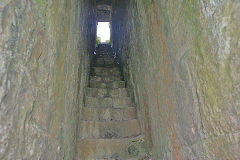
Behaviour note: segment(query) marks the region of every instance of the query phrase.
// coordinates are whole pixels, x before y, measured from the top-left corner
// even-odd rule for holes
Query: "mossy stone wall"
[[[138,106],[138,114],[142,120],[141,122],[143,131],[148,138],[153,151],[153,159],[176,159],[180,160],[193,159],[207,159],[211,160],[216,159],[240,159],[239,149],[240,131],[240,121],[239,117],[240,109],[240,90],[239,86],[240,78],[239,70],[240,64],[240,32],[238,28],[240,27],[240,1],[198,0],[134,0],[129,1],[125,0],[114,0],[112,20],[112,40],[114,49],[117,53],[121,63],[129,88],[134,90],[132,94]]]
[[[95,16],[93,10],[95,2],[90,0],[1,0],[0,5],[0,111],[0,159],[74,159],[76,153],[77,133],[78,121],[81,109],[83,105],[84,89],[86,88],[89,66],[89,53],[95,48],[95,34],[96,28]]]

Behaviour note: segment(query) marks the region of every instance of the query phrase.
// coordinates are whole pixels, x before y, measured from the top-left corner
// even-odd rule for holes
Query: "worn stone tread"
[[[128,95],[127,89],[125,88],[119,88],[115,89],[114,87],[114,89],[110,88],[104,89],[106,88],[88,88],[87,91],[87,96],[92,97],[127,97]]]
[[[120,72],[120,68],[118,67],[93,67],[94,72]]]
[[[111,160],[109,159],[116,160],[138,160],[142,157],[144,157],[146,153],[145,144],[145,137],[142,135],[141,135],[131,138],[111,139],[79,139],[78,144],[78,149],[79,147],[78,154],[78,160],[96,160],[105,159]]]
[[[100,108],[88,107],[84,107],[83,110],[83,120],[88,121],[115,121],[128,120],[132,120],[136,118],[136,109],[135,107],[121,108]]]
[[[115,59],[113,58],[97,58],[96,61],[96,65],[104,65],[102,64],[107,65],[112,65],[116,64]]]
[[[110,67],[108,68],[115,67],[119,67],[119,64],[115,63],[111,64],[94,64],[94,67]]]
[[[90,76],[90,81],[101,81],[105,82],[116,81],[121,80],[121,76],[120,75],[116,76],[105,76],[101,75],[97,76],[96,75],[94,76]]]
[[[80,138],[107,138],[105,139],[112,138],[121,138],[132,137],[140,135],[141,131],[139,122],[135,119],[131,120],[121,121],[106,121],[102,122],[96,121],[81,121],[80,124],[80,129],[81,131]]]
[[[116,72],[106,72],[102,71],[104,72],[93,72],[93,76],[108,76],[112,77],[113,76],[120,77],[121,76],[121,72],[120,71]]]
[[[110,107],[117,108],[128,107],[132,107],[133,105],[130,97],[118,97],[120,98],[112,97],[88,97],[87,95],[85,105],[87,107]]]
[[[90,87],[93,88],[125,88],[125,81],[114,81],[108,82],[94,81],[90,81]]]

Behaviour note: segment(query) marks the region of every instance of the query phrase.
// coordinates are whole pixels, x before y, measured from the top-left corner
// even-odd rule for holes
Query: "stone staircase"
[[[102,52],[104,49],[100,48],[101,52],[97,52],[97,54],[90,78],[90,82],[86,97],[85,106],[82,111],[81,120],[79,130],[78,155],[78,160],[138,160],[145,159],[144,157],[146,153],[145,146],[145,139],[141,132],[140,124],[137,118],[135,106],[128,94],[127,90],[125,87],[125,83],[122,79],[120,69],[113,57],[108,51]]]

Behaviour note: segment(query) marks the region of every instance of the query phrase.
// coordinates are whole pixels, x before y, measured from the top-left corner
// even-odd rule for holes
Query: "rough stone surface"
[[[82,106],[83,92],[86,85],[88,70],[89,58],[88,54],[94,46],[95,30],[96,25],[94,20],[92,4],[94,0],[1,0],[0,3],[0,159],[4,160],[29,159],[73,159],[75,156],[77,141],[77,132],[79,113]]]
[[[209,160],[218,159],[224,160],[229,159],[236,160],[240,159],[240,87],[240,56],[239,52],[240,48],[240,1],[236,0],[231,1],[227,0],[123,0],[114,0],[113,4],[112,27],[112,43],[120,61],[128,87],[133,89],[133,94],[137,103],[141,124],[149,138],[149,146],[153,148],[154,159],[176,159],[180,160],[193,159]]]

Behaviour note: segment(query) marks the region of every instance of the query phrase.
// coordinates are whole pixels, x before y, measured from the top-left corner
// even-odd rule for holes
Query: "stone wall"
[[[240,56],[239,52],[240,48],[240,1],[216,0],[122,0],[114,0],[112,26],[112,41],[114,49],[118,54],[129,88],[133,89],[133,97],[137,103],[139,116],[142,120],[142,128],[149,140],[149,146],[151,146],[153,151],[153,159],[175,159],[224,160],[228,159],[235,160],[240,159],[240,77]]]
[[[94,47],[96,26],[95,19],[93,12],[94,0],[1,0],[0,3],[0,159],[71,159],[75,156],[78,120],[83,102],[83,94],[86,84],[89,65],[89,54]]]

